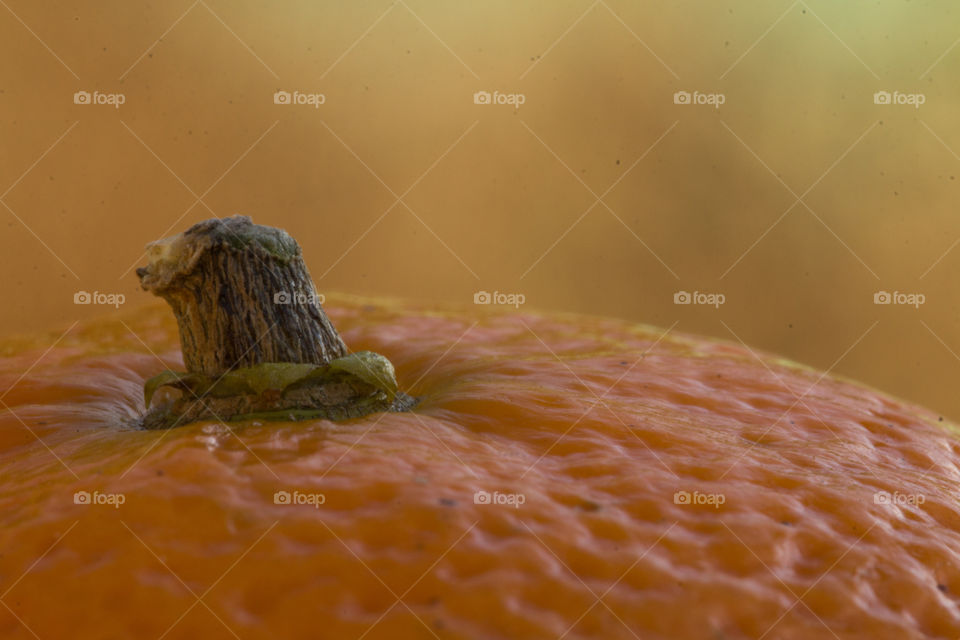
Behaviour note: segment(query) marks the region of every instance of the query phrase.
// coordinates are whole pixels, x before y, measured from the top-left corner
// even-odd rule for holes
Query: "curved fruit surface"
[[[6,638],[511,638],[956,638],[960,633],[960,506],[956,501],[960,447],[953,426],[929,412],[859,386],[742,347],[606,319],[526,313],[439,312],[400,303],[337,297],[328,302],[328,312],[351,349],[382,352],[394,362],[401,387],[422,399],[415,411],[340,422],[200,423],[166,431],[133,431],[121,425],[143,408],[142,383],[166,367],[183,368],[170,310],[157,305],[77,326],[47,352],[57,335],[6,340],[0,349],[0,636]]]

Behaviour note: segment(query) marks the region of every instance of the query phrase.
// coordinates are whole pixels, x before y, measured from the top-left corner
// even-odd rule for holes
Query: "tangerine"
[[[0,518],[0,636],[14,638],[869,638],[956,637],[960,632],[960,513],[955,486],[960,455],[955,426],[930,412],[865,387],[733,344],[607,319],[555,314],[443,311],[391,301],[330,297],[327,310],[350,349],[383,352],[394,362],[401,387],[421,399],[413,412],[378,414],[344,422],[203,422],[164,431],[140,431],[123,426],[143,411],[142,382],[164,368],[182,368],[177,329],[165,307],[155,304],[55,334],[5,340],[0,347],[0,472],[3,507]]]

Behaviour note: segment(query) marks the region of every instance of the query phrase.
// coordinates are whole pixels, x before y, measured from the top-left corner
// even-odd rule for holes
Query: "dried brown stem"
[[[252,416],[283,419],[319,417],[337,420],[358,417],[376,412],[409,410],[417,401],[397,390],[392,365],[379,354],[351,354],[323,310],[296,241],[283,230],[253,224],[247,216],[202,221],[181,234],[148,245],[150,264],[137,270],[143,288],[167,300],[176,316],[187,373],[164,372],[146,383],[145,397],[169,396],[152,406],[139,424],[148,428],[168,427],[204,419],[227,420]]]
[[[178,323],[184,360],[188,371],[214,376],[230,370],[265,362],[282,362],[324,364],[347,353],[346,346],[324,312],[296,241],[283,230],[253,224],[247,216],[203,221],[179,235],[149,245],[150,265],[136,270],[144,289],[164,298],[172,307]]]

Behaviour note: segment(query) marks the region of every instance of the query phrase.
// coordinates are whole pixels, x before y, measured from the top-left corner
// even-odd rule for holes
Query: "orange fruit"
[[[401,386],[422,399],[412,413],[386,413],[343,422],[200,423],[165,431],[135,431],[123,425],[142,408],[142,381],[167,367],[182,368],[174,319],[162,304],[79,325],[51,347],[58,334],[6,340],[0,348],[0,476],[3,489],[0,534],[0,636],[7,638],[734,638],[874,638],[957,637],[960,632],[960,520],[955,487],[960,459],[955,427],[927,411],[858,385],[735,345],[607,319],[514,312],[439,311],[392,302],[331,298],[327,311],[352,350],[376,350],[393,360]]]

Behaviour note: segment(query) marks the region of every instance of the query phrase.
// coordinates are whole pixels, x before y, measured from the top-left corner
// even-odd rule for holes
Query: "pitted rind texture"
[[[0,346],[0,378],[12,382],[37,363],[3,399],[15,415],[0,411],[0,575],[24,577],[3,600],[42,638],[160,637],[197,600],[167,569],[198,589],[217,584],[203,599],[218,616],[196,607],[166,637],[224,637],[224,622],[242,638],[434,638],[601,638],[605,640],[888,639],[960,638],[960,446],[951,423],[930,411],[866,387],[735,344],[614,320],[578,316],[436,308],[329,296],[330,315],[352,347],[389,355],[401,386],[423,398],[412,413],[386,413],[350,422],[200,423],[160,434],[123,430],[121,417],[142,410],[142,380],[158,370],[157,360],[126,327],[145,337],[170,368],[178,368],[176,326],[160,306],[76,327],[38,362],[59,331],[30,343]],[[75,490],[126,494],[120,509],[73,504]],[[275,503],[277,491],[324,494],[324,505]],[[724,495],[722,506],[676,503],[677,491]],[[523,505],[475,503],[476,491],[525,496]],[[923,505],[876,502],[877,492],[925,497]],[[0,635],[30,637],[13,616],[0,616]]]

